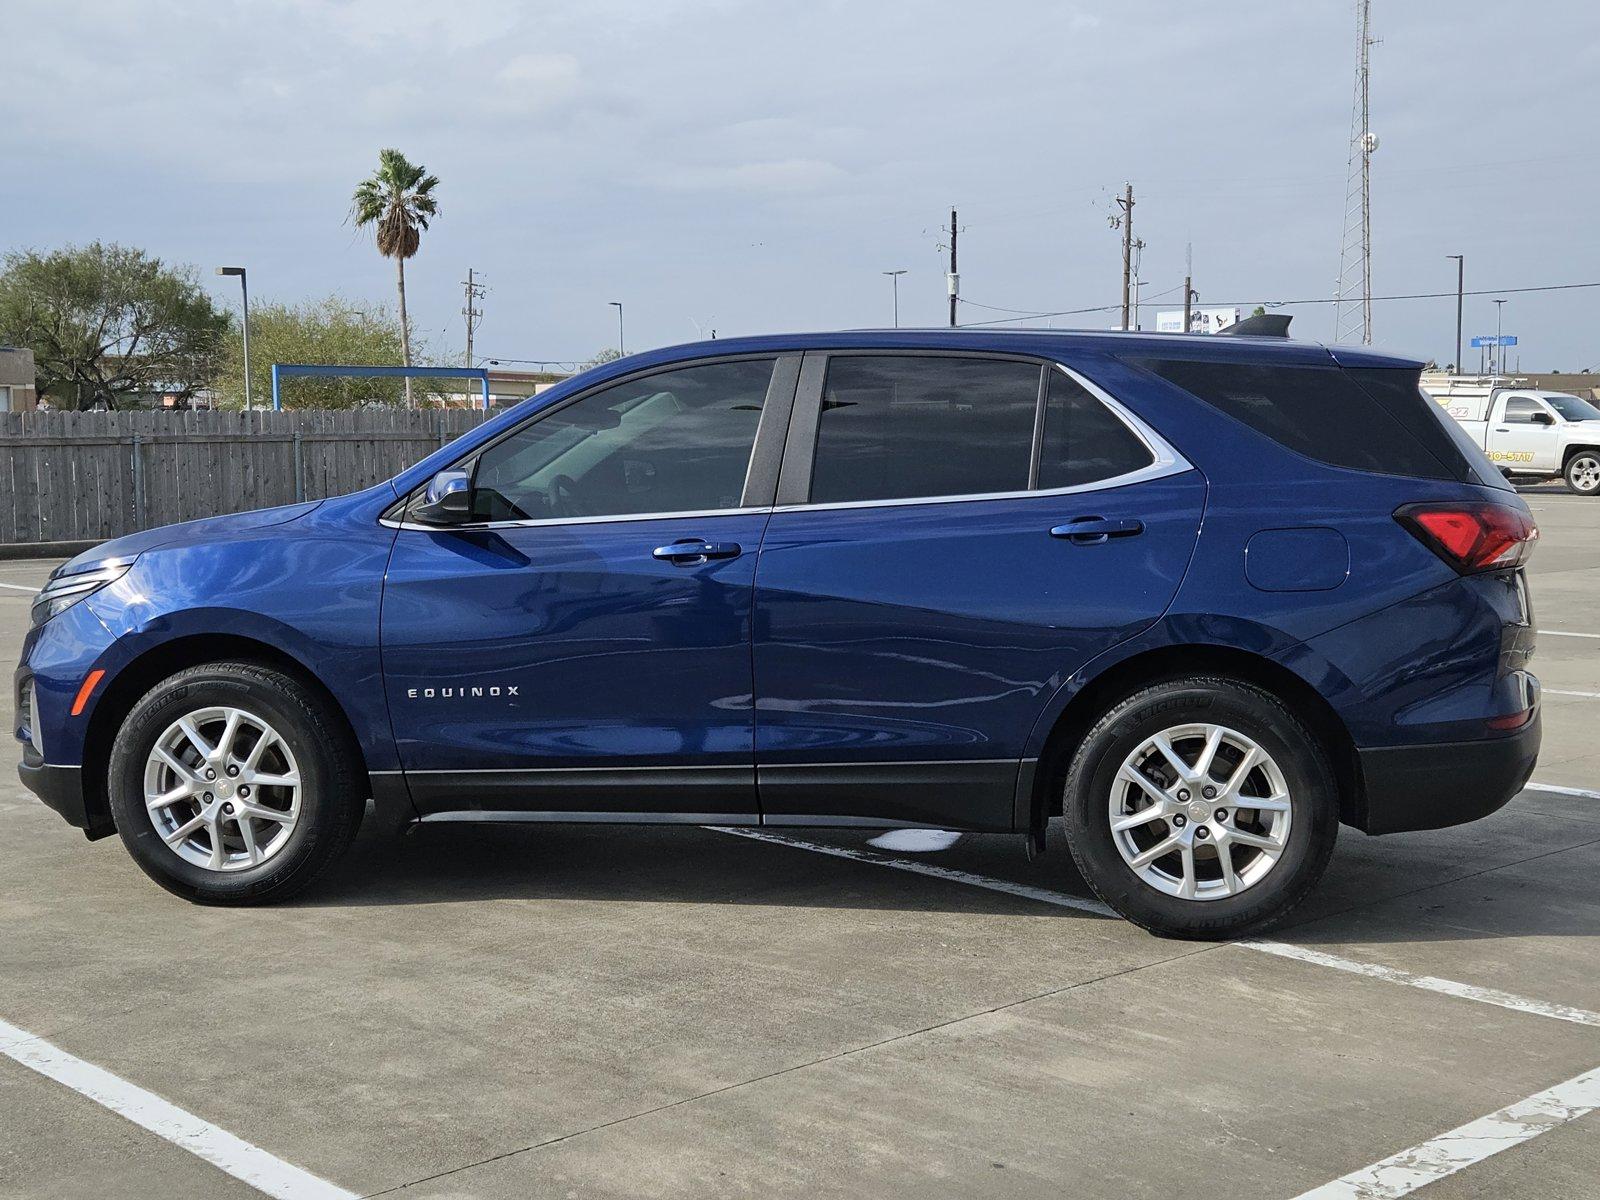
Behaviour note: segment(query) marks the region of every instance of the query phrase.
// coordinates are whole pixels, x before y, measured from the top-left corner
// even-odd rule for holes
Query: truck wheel
[[[109,799],[120,837],[137,864],[160,885],[185,899],[210,904],[255,904],[282,900],[302,890],[349,845],[365,806],[357,751],[323,698],[281,671],[250,663],[214,663],[183,670],[158,684],[134,706],[115,737],[108,770]]]
[[[1564,478],[1567,488],[1574,493],[1587,496],[1600,493],[1600,453],[1592,450],[1583,450],[1576,453],[1568,460],[1564,472]]]
[[[1221,677],[1196,677],[1148,686],[1114,705],[1085,736],[1069,767],[1064,794],[1066,830],[1074,861],[1094,892],[1121,915],[1155,934],[1192,939],[1229,939],[1253,932],[1284,918],[1314,887],[1328,863],[1338,830],[1338,789],[1318,739],[1273,695],[1248,683]]]

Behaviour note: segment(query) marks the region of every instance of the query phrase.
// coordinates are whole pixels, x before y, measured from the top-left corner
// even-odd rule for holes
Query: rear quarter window
[[[1416,370],[1347,370],[1337,366],[1258,364],[1142,359],[1133,363],[1163,378],[1291,450],[1330,465],[1369,472],[1465,482],[1482,482],[1460,445],[1440,423],[1450,418],[1430,410],[1437,408],[1420,389]]]
[[[1043,490],[1084,485],[1129,474],[1150,465],[1155,460],[1150,450],[1131,430],[1076,379],[1060,370],[1050,371],[1039,459],[1037,486]]]

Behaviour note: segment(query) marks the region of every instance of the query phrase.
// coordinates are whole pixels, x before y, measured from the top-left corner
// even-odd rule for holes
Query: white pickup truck
[[[1570,490],[1581,495],[1600,495],[1600,408],[1574,395],[1517,387],[1495,387],[1485,391],[1440,393],[1434,397],[1484,450],[1489,458],[1508,478],[1522,482],[1562,478]]]

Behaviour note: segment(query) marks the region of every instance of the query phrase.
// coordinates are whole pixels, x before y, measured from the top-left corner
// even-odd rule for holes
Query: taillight
[[[1463,574],[1517,568],[1526,562],[1539,535],[1537,526],[1526,513],[1506,505],[1493,502],[1412,503],[1396,510],[1394,517],[1438,555]]]

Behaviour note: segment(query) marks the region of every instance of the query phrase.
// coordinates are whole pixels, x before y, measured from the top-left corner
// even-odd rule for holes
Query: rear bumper
[[[1480,819],[1500,809],[1523,788],[1535,767],[1541,740],[1540,716],[1537,711],[1527,726],[1511,735],[1496,739],[1359,750],[1366,794],[1365,819],[1357,824],[1365,833],[1378,834],[1440,828]]]
[[[68,822],[81,829],[92,839],[109,836],[116,828],[104,819],[92,820],[88,814],[81,768],[30,762],[26,756],[17,768],[23,785]]]

